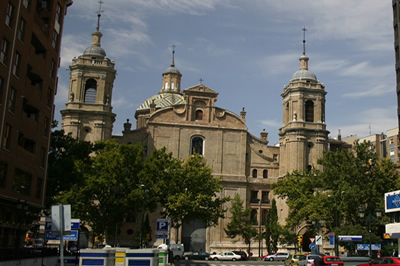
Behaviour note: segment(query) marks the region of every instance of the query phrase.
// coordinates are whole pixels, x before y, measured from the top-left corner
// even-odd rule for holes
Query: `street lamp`
[[[320,229],[324,227],[326,222],[325,218],[321,218],[320,220],[314,218],[312,220],[312,224],[315,229],[316,229],[318,236],[320,232]],[[317,252],[319,255],[319,245],[317,245]]]
[[[335,232],[338,228],[338,207],[336,197],[332,195],[328,195],[328,197],[332,197],[334,199],[335,205]],[[336,231],[335,233],[335,241],[334,243],[335,255],[338,256],[338,244],[336,240]],[[345,191],[342,191],[341,194],[345,193]]]
[[[143,190],[143,202],[142,206],[141,221],[140,241],[140,249],[144,248],[143,247],[143,243],[144,219],[145,210],[146,202],[146,193],[150,192],[148,191],[150,190],[145,189],[145,185],[143,184],[142,183],[141,187]]]
[[[365,218],[365,220],[368,224],[369,238],[369,257],[372,258],[372,250],[371,246],[372,246],[371,240],[372,242],[371,233],[371,224],[377,220],[377,218],[381,217],[382,213],[382,210],[380,209],[376,209],[375,212],[376,218],[370,211],[367,217],[365,217],[365,210],[363,207],[361,210],[360,208],[359,214],[361,218]]]

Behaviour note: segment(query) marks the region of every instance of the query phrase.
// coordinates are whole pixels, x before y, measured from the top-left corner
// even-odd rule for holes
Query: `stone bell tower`
[[[329,132],[326,130],[325,117],[325,97],[326,93],[324,84],[317,80],[316,75],[308,69],[308,63],[309,59],[306,55],[305,48],[305,37],[303,40],[303,53],[300,59],[300,69],[293,74],[289,84],[284,86],[282,95],[283,113],[283,125],[279,132],[280,140],[280,169],[279,176],[284,176],[285,174],[294,170],[309,170],[314,167],[318,167],[317,160],[323,156],[323,152],[328,148],[328,136]]]
[[[112,102],[113,83],[116,76],[115,63],[106,57],[106,53],[100,43],[102,34],[99,30],[101,10],[98,11],[98,21],[96,31],[92,33],[92,43],[79,58],[73,58],[70,68],[70,81],[68,99],[65,109],[61,111],[62,119],[62,127],[66,133],[72,133],[72,137],[86,141],[106,140],[111,139],[113,124],[115,120],[116,114],[112,113],[111,100]]]

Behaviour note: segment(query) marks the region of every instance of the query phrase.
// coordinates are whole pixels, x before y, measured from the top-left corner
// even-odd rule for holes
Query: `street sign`
[[[310,243],[313,243],[315,240],[315,238],[311,238],[310,236],[309,241],[310,239]]]
[[[77,241],[78,239],[78,231],[74,230],[72,230],[70,235],[64,235],[63,238],[64,241]],[[48,240],[60,240],[60,236],[58,235],[53,235],[51,230],[46,230],[45,239]]]
[[[162,235],[160,234],[168,233],[168,219],[157,219],[157,234],[158,234]]]
[[[357,250],[365,250],[369,251],[369,244],[357,244]],[[371,250],[381,250],[381,244],[371,244]]]
[[[312,250],[316,249],[316,244],[317,243],[313,242],[309,245],[309,249]]]
[[[71,219],[71,230],[79,230],[80,228],[80,219]],[[52,226],[52,223],[50,218],[46,218],[45,226],[45,230],[51,230]]]
[[[164,234],[158,234],[157,233],[156,238],[161,239],[167,239],[168,237],[168,235]]]
[[[322,236],[320,235],[318,235],[315,237],[316,241],[315,240],[316,245],[322,245]]]
[[[335,245],[335,233],[330,233],[330,245],[333,246]]]
[[[339,235],[338,238],[339,241],[362,241],[362,236],[357,236],[343,235]]]

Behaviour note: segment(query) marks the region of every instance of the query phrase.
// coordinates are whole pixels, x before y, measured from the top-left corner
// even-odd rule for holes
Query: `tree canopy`
[[[257,229],[253,225],[254,221],[252,216],[251,218],[251,207],[244,208],[244,201],[241,199],[239,194],[236,194],[232,202],[230,210],[231,215],[231,219],[224,230],[228,237],[233,238],[239,236],[243,238],[245,242],[248,246],[248,252],[250,255],[250,247],[251,241],[257,234]]]
[[[323,156],[318,162],[323,168],[323,172],[313,169],[309,171],[293,171],[273,185],[274,193],[281,198],[285,199],[290,210],[286,226],[290,228],[295,228],[301,224],[308,223],[313,219],[325,219],[327,230],[345,234],[355,234],[368,235],[365,229],[367,221],[359,216],[360,209],[365,210],[366,215],[373,214],[376,209],[384,210],[384,192],[400,189],[399,175],[396,169],[396,165],[388,159],[378,159],[371,142],[354,142],[353,151],[343,150],[325,152]]]
[[[183,161],[175,158],[163,148],[159,150],[155,149],[150,156],[146,158],[143,148],[140,144],[119,144],[115,139],[104,142],[98,142],[87,151],[92,151],[92,156],[72,157],[69,170],[64,168],[65,174],[63,178],[68,179],[68,173],[73,173],[75,180],[60,188],[53,198],[56,203],[72,204],[73,217],[78,217],[83,221],[91,226],[96,235],[104,234],[112,237],[117,225],[123,222],[124,218],[128,220],[135,220],[137,215],[148,211],[152,212],[161,206],[161,216],[170,218],[173,227],[179,228],[182,223],[200,219],[208,226],[217,224],[219,219],[223,217],[225,212],[222,206],[228,199],[218,196],[222,189],[219,178],[213,177],[212,171],[207,165],[204,158],[199,155],[194,155]],[[62,163],[63,156],[54,156],[54,163],[49,166],[49,171],[56,171],[52,168]],[[65,149],[67,153],[70,146],[62,145],[66,148],[55,148],[56,151]],[[72,141],[69,137],[65,137],[68,141]]]

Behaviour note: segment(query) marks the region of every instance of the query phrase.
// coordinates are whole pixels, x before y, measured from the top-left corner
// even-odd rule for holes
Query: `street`
[[[187,261],[182,260],[178,261],[174,261],[173,265],[178,266],[223,266],[221,265],[228,266],[238,266],[247,265],[245,266],[258,265],[256,266],[264,265],[283,266],[285,262],[264,261],[259,260],[233,261],[209,261],[197,260],[193,260]]]

